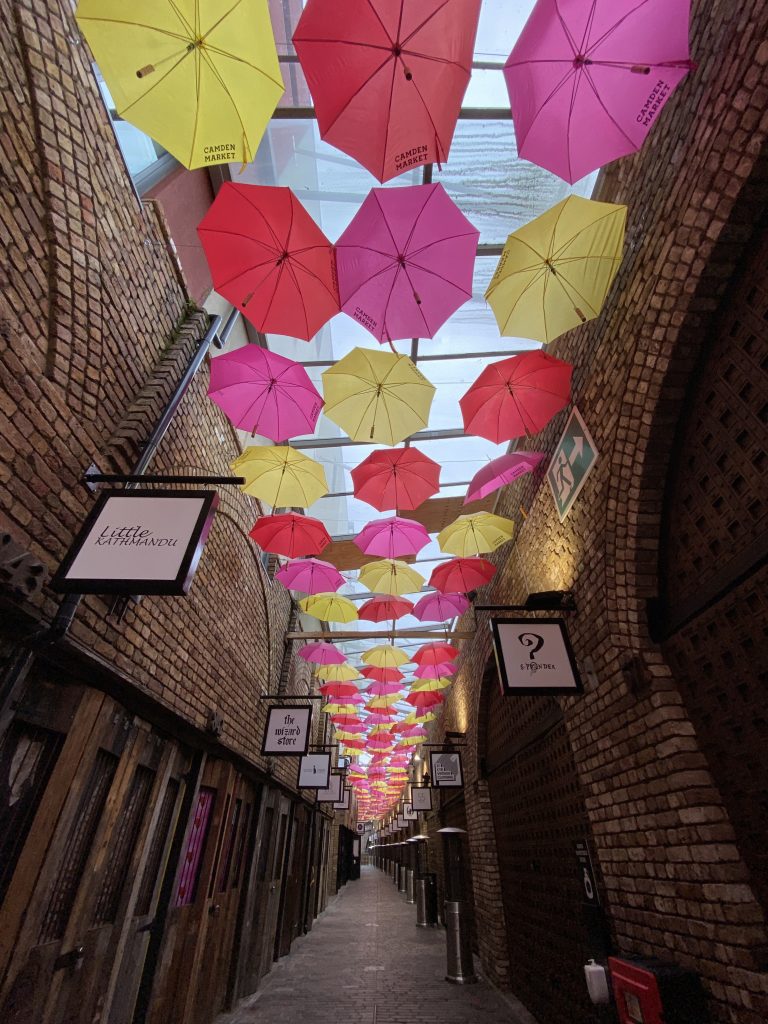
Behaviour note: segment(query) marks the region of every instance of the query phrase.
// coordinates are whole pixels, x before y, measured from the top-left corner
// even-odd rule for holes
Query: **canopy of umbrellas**
[[[233,465],[248,491],[274,508],[305,508],[328,492],[323,467],[283,441],[314,432],[320,410],[355,441],[392,447],[371,453],[352,473],[355,496],[382,512],[411,511],[439,491],[440,466],[414,447],[394,448],[427,425],[435,389],[394,341],[431,337],[470,298],[479,234],[438,183],[371,190],[344,233],[332,245],[290,189],[225,182],[198,229],[216,289],[260,331],[309,340],[337,313],[350,316],[390,350],[356,348],[322,374],[322,396],[301,364],[253,344],[214,359],[209,394],[237,427],[275,443],[248,447]],[[382,183],[418,165],[446,163],[471,69],[481,0],[307,0],[292,39],[313,101],[321,138],[363,164]],[[688,45],[689,0],[639,4],[634,0],[538,0],[503,70],[509,93],[519,155],[572,183],[605,163],[639,149],[672,92],[692,66]],[[135,0],[128,10],[121,0],[80,0],[77,17],[116,103],[118,114],[154,138],[189,168],[252,159],[284,88],[266,0],[200,4],[195,0]],[[288,588],[303,593],[302,610],[329,622],[390,621],[409,613],[427,622],[444,622],[467,610],[467,594],[489,581],[496,569],[483,556],[511,539],[512,521],[485,511],[462,516],[438,534],[441,550],[456,557],[433,570],[429,592],[415,604],[403,597],[421,589],[424,579],[401,558],[417,554],[430,540],[423,525],[397,514],[370,522],[354,541],[371,559],[358,578],[374,595],[359,608],[336,592],[345,580],[334,566],[315,557],[332,541],[321,521],[292,511],[260,517],[250,534],[263,550],[288,557],[276,577]],[[485,295],[503,335],[547,343],[599,314],[621,261],[627,208],[571,196],[509,236]],[[409,656],[391,645],[368,650],[359,673],[331,644],[305,646],[302,655],[315,664],[339,737],[349,751],[372,753],[371,767],[349,770],[363,812],[379,812],[400,792],[408,758],[449,682],[457,650],[446,643],[427,644],[412,657],[417,666],[407,694],[402,666]],[[530,351],[486,366],[459,402],[465,431],[497,443],[535,436],[570,400],[571,366],[541,351]],[[544,453],[525,451],[502,456],[480,470],[469,485],[465,503],[481,498],[536,467]],[[404,720],[393,708],[403,698],[414,709]],[[368,680],[365,699],[354,682],[359,676]]]

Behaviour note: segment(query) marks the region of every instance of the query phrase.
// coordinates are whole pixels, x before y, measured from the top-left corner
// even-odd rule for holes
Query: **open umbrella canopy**
[[[265,551],[286,556],[290,558],[317,555],[331,543],[331,538],[322,522],[314,518],[293,513],[285,513],[277,515],[264,516],[259,519],[249,533],[250,537]]]
[[[431,404],[436,390],[409,358],[397,353],[355,348],[322,374],[326,416],[344,430],[352,440],[381,443],[394,446],[414,432],[427,426]]]
[[[387,696],[401,691],[401,682],[397,681],[389,682],[379,682],[375,681],[365,688],[365,692],[372,696]],[[402,673],[398,673],[403,678]]]
[[[313,433],[323,404],[322,398],[302,365],[258,345],[247,345],[215,357],[211,362],[208,396],[223,410],[235,427],[280,442],[300,434]]]
[[[334,593],[322,593],[304,598],[299,602],[300,608],[307,614],[311,615],[318,619],[329,622],[348,623],[357,619],[358,615],[356,605],[348,599]],[[336,674],[335,679],[341,678]],[[353,678],[358,677],[356,672]],[[343,667],[339,666],[336,671]]]
[[[332,664],[322,665],[315,669],[315,675],[322,680],[340,682],[346,682],[358,678],[359,674],[357,670],[352,666],[346,663]],[[326,597],[329,595],[315,595]]]
[[[209,264],[215,290],[230,302],[262,333],[270,332],[310,340],[339,309],[333,247],[289,188],[225,182],[197,229]]]
[[[315,664],[324,665],[334,664],[337,665],[344,664],[346,660],[344,654],[337,648],[333,644],[325,642],[311,642],[306,644],[299,649],[298,654],[302,659]]]
[[[415,617],[421,621],[434,622],[442,622],[463,614],[469,606],[469,602],[464,594],[457,593],[453,594],[449,593],[445,594],[437,592],[427,594],[418,601],[414,607],[413,613]]]
[[[322,684],[319,688],[320,692],[325,696],[339,698],[357,697],[359,694],[356,686],[350,682],[333,681]]]
[[[640,148],[666,101],[691,67],[688,42],[690,0],[598,0],[587,5],[580,0],[538,0],[503,70],[509,91],[519,155],[573,183],[591,171]]]
[[[458,648],[446,642],[436,641],[422,645],[412,656],[411,660],[418,665],[422,665],[426,663],[434,664],[443,661],[449,661],[454,659],[458,656],[459,652]]]
[[[395,668],[408,662],[409,658],[408,654],[400,648],[396,648],[390,645],[378,645],[368,650],[361,655],[361,660],[370,666],[374,666],[378,668]]]
[[[366,665],[360,669],[360,676],[372,679],[377,682],[398,682],[404,678],[404,674],[395,667],[387,667],[372,665]]]
[[[598,316],[621,262],[627,210],[626,206],[599,202],[571,195],[509,236],[485,296],[494,313],[502,336],[523,337],[547,343],[569,330]]]
[[[109,88],[119,116],[153,138],[189,169],[232,161],[251,162],[276,105],[284,89],[266,0],[246,0],[222,7],[215,4],[202,5],[195,0],[134,0],[128,5],[122,0],[80,0],[75,16]]]
[[[401,595],[419,591],[424,582],[424,578],[406,563],[395,559],[381,559],[381,560],[365,564],[361,569],[359,575],[359,582],[375,593],[394,595]]]
[[[282,566],[275,576],[286,588],[310,594],[335,591],[345,583],[344,578],[332,564],[315,558],[293,560]]]
[[[241,486],[241,490],[275,507],[307,507],[329,492],[323,466],[302,452],[288,446],[249,446],[230,464],[233,471],[245,478],[245,484]]]
[[[431,663],[418,666],[413,675],[418,679],[434,679],[453,675],[456,671],[456,666],[454,662],[450,661],[445,661],[432,664]]]
[[[464,501],[464,505],[479,500],[503,486],[512,482],[521,476],[533,471],[546,456],[544,452],[515,451],[501,456],[485,465],[474,475],[470,483]]]
[[[487,584],[496,572],[496,567],[486,559],[480,558],[456,558],[436,566],[431,575],[429,582],[431,586],[445,594],[452,593],[463,593],[467,594]]]
[[[514,528],[513,520],[483,511],[476,513],[462,515],[438,533],[437,538],[442,551],[462,557],[470,557],[493,551],[511,539]]]
[[[464,93],[469,81],[481,0],[376,0],[309,0],[292,37],[314,101],[321,138],[354,158],[383,182],[413,166],[446,161]]]
[[[445,192],[440,183],[371,190],[353,219],[336,243],[337,269],[341,310],[360,323],[381,343],[414,337],[432,338],[449,316],[471,297],[473,269],[479,234]]]
[[[542,351],[534,351],[517,355],[486,366],[477,379],[459,401],[466,432],[498,443],[536,433],[544,428],[554,415],[568,404],[570,397],[572,366]]]
[[[396,516],[369,522],[353,540],[363,553],[390,559],[398,558],[405,555],[415,555],[429,543],[429,536],[424,526],[416,521]]]
[[[379,511],[414,509],[439,491],[441,466],[412,446],[394,451],[374,451],[351,471],[355,496],[371,505]]]
[[[409,693],[405,698],[405,702],[411,704],[414,708],[422,709],[434,707],[444,702],[444,697],[441,692],[429,691],[418,691]]]
[[[358,613],[359,619],[376,622],[395,620],[412,612],[414,606],[412,602],[403,598],[384,596],[376,596],[363,604],[359,609]]]
[[[453,680],[444,676],[438,676],[418,680],[411,685],[411,693],[424,692],[434,692],[446,689],[452,684]]]

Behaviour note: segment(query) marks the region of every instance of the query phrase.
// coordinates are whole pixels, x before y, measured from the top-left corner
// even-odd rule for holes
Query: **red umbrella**
[[[458,648],[450,644],[443,642],[431,642],[421,646],[414,654],[411,660],[415,663],[419,665],[426,663],[436,663],[451,660],[458,656],[459,652]]]
[[[360,696],[358,689],[353,683],[347,682],[335,681],[331,681],[321,685],[319,688],[321,693],[328,696],[343,698]]]
[[[469,77],[481,0],[365,0],[309,0],[292,38],[314,101],[321,137],[358,161],[382,182],[421,164],[446,160]]]
[[[284,513],[276,515],[266,516],[259,519],[248,535],[265,551],[293,558],[302,555],[317,555],[331,543],[331,538],[322,522],[314,518],[293,513]]]
[[[442,703],[445,699],[441,692],[435,691],[418,691],[409,694],[405,699],[406,702],[419,709],[432,707]]]
[[[286,188],[225,182],[198,228],[216,291],[238,308],[262,333],[270,332],[310,340],[339,309],[334,249],[290,189]]]
[[[411,612],[414,606],[412,602],[404,598],[384,596],[376,596],[362,604],[358,611],[358,617],[367,621],[378,622],[397,619]]]
[[[404,674],[396,668],[383,668],[366,665],[359,670],[361,675],[379,682],[395,682],[405,678]]]
[[[211,362],[208,396],[224,411],[234,426],[279,442],[300,434],[313,433],[324,402],[302,365],[253,343],[215,357]]]
[[[403,509],[415,509],[427,499],[439,491],[440,465],[413,447],[408,448],[376,451],[372,453],[351,471],[354,488],[354,495],[380,511]]]
[[[455,558],[436,566],[430,577],[429,584],[444,593],[469,593],[488,583],[496,572],[496,567],[486,559],[474,557],[472,558]]]
[[[554,415],[569,403],[572,366],[539,350],[517,355],[487,366],[459,402],[462,412],[465,431],[497,443],[536,433],[544,428]]]

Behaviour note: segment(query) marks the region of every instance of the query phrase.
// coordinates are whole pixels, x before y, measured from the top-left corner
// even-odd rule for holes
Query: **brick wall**
[[[566,522],[560,525],[542,472],[503,490],[497,510],[517,521],[517,541],[497,554],[498,577],[479,594],[478,603],[518,603],[530,592],[564,588],[574,590],[579,611],[567,616],[571,639],[587,685],[585,695],[560,701],[618,950],[661,957],[699,971],[708,990],[713,1021],[757,1024],[768,1016],[768,988],[760,957],[766,941],[765,923],[729,824],[726,809],[670,665],[649,634],[645,602],[659,593],[657,572],[663,493],[680,404],[705,332],[765,205],[762,160],[768,126],[768,10],[756,1],[738,7],[718,0],[693,4],[692,51],[700,66],[673,96],[642,152],[608,168],[600,181],[598,199],[629,204],[625,258],[605,310],[597,320],[559,339],[548,351],[575,364],[573,395],[598,447],[600,458]],[[466,793],[481,954],[491,977],[509,984],[497,851],[488,851],[494,826],[487,786],[480,775],[478,743],[481,681],[491,650],[486,614],[478,612],[476,639],[464,645],[459,673],[437,730],[467,730]],[[522,446],[552,452],[566,420],[562,413],[543,433]],[[468,615],[459,628],[472,627]]]
[[[92,462],[105,471],[127,471],[136,460],[165,402],[207,327],[207,317],[191,308],[182,272],[169,246],[166,226],[155,204],[140,205],[134,194],[94,80],[86,44],[82,42],[67,4],[0,1],[0,18],[11,30],[4,35],[0,77],[3,158],[0,224],[6,257],[0,267],[0,452],[1,456],[0,525],[53,571],[94,501],[80,479]],[[97,596],[83,602],[66,644],[202,731],[211,708],[224,716],[222,744],[293,788],[296,776],[295,759],[264,760],[259,752],[266,710],[259,693],[276,691],[287,654],[283,638],[291,605],[289,594],[269,578],[247,533],[259,512],[258,504],[235,489],[220,489],[220,506],[191,593],[185,598],[148,597],[129,608],[121,622],[107,616],[108,604]],[[240,446],[227,420],[206,397],[207,370],[204,366],[190,388],[152,466],[153,471],[225,475]],[[289,653],[284,693],[307,693],[309,671]],[[52,618],[60,599],[47,590],[27,609],[44,623]]]

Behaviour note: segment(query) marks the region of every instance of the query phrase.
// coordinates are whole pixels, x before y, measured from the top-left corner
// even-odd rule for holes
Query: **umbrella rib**
[[[250,148],[248,142],[247,130],[239,109],[235,100],[221,73],[206,53],[204,48],[200,47],[199,50],[201,57],[205,60],[214,76],[218,80],[221,87],[230,101],[242,131],[243,153],[243,163],[247,162]]]
[[[385,171],[385,167],[392,117],[392,108],[394,93],[395,76],[397,69],[397,57],[392,63],[392,72],[387,109],[386,128],[381,163],[381,176]],[[403,7],[401,6],[398,20],[397,33],[397,39],[399,40],[400,29],[402,24]],[[366,1],[373,10],[373,5],[370,0]]]
[[[190,40],[190,35],[177,33],[153,25],[126,19],[88,16],[78,16],[78,22],[91,22],[105,24],[123,25],[133,28],[139,28],[188,43]]]
[[[625,12],[617,22],[604,32],[602,36],[590,43],[588,52],[592,52],[596,47],[600,45],[623,24],[626,20],[634,15],[639,10],[647,4],[650,0],[641,0],[632,10]]]
[[[417,249],[413,250],[409,253],[409,260],[412,261],[414,257],[419,255],[435,245],[445,242],[467,237],[474,235],[478,233],[474,228],[473,230],[461,232],[439,238],[433,239],[425,245]]]
[[[190,40],[193,41],[196,37],[196,26],[191,26],[174,0],[168,0],[168,5],[186,30],[190,33]],[[196,2],[195,13],[197,17],[197,4]]]
[[[634,142],[618,122],[607,108],[600,95],[595,84],[592,79],[589,69],[585,66],[584,70],[586,79],[596,98],[599,104],[608,118],[614,126],[633,148],[635,146]]]
[[[614,216],[619,212],[615,207],[597,217],[586,226],[578,231],[564,242],[558,250],[552,254],[551,259],[558,261],[560,260],[563,252],[587,230],[593,228],[604,220]],[[586,258],[588,257],[571,257],[569,259],[577,259]]]
[[[574,39],[564,17],[560,12],[558,0],[554,0],[554,7],[563,32],[572,48],[574,56],[578,55],[578,50]]]
[[[579,55],[585,53],[585,50],[588,45],[588,39],[593,25],[596,12],[597,0],[592,0],[592,4],[590,10],[585,26],[580,47],[578,51]]]
[[[576,295],[592,312],[596,317],[600,310],[595,310],[591,303],[572,282],[558,273],[557,279],[566,296],[576,309],[572,296],[568,291],[565,285],[566,283]]]
[[[528,129],[523,137],[518,139],[518,153],[520,153],[533,126],[547,105],[567,82],[569,77],[576,74],[576,69],[569,63],[568,69],[561,81],[556,84],[540,105],[530,123]]]
[[[539,271],[537,275],[532,278],[525,286],[520,293],[505,321],[503,327],[501,328],[503,337],[503,331],[506,330],[510,320],[518,304],[527,291],[535,285],[541,280],[542,276],[546,275],[546,270],[543,266]]]
[[[189,157],[189,164],[192,163],[198,129],[200,112],[200,99],[201,77],[200,54],[199,47],[194,50],[195,58],[194,62],[195,80],[195,110],[193,128],[190,144]],[[196,1],[196,12],[197,10],[197,0]]]
[[[250,199],[249,193],[242,189],[237,189],[237,196],[244,202],[258,215],[267,231],[272,238],[275,249],[275,253],[279,252],[284,247],[281,240],[273,228],[269,219],[257,204]],[[262,242],[259,244],[266,244]]]
[[[428,267],[413,263],[412,259],[408,262],[415,269],[423,273],[433,276],[470,297],[472,293],[471,290],[468,291],[460,285],[438,273],[429,267]]]
[[[253,63],[229,51],[224,50],[207,42],[206,41],[205,48],[206,52],[215,54],[246,66],[257,72],[263,76],[269,81],[284,90],[283,83],[269,75],[264,69]]]
[[[432,127],[436,144],[436,159],[438,163],[444,162],[447,158],[447,152],[443,143],[439,136],[437,128],[431,113],[429,105],[424,98],[416,82],[415,78],[412,77],[411,82],[415,89],[421,103]],[[442,150],[442,155],[439,151]],[[404,61],[403,66],[405,67]]]
[[[450,0],[444,0],[444,2],[430,14],[425,19],[422,23],[412,30],[412,32],[402,41],[401,46],[411,40],[435,17],[446,7],[450,4]]]
[[[122,117],[128,111],[147,98],[155,89],[161,85],[170,74],[177,69],[182,62],[191,54],[186,48],[177,61],[155,81],[152,84],[148,89],[129,104],[118,111]]]

